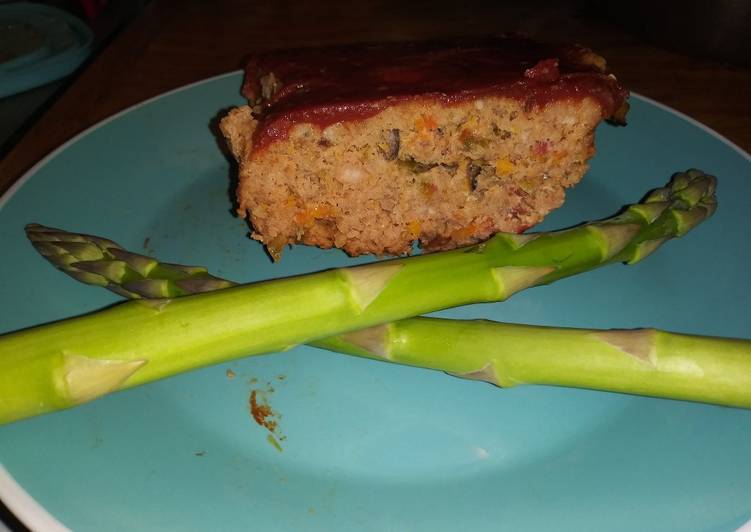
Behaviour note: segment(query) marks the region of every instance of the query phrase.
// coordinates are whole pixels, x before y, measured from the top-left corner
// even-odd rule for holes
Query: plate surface
[[[243,359],[110,396],[78,408],[0,427],[0,496],[30,524],[44,517],[11,488],[9,475],[60,523],[78,531],[133,530],[351,530],[371,531],[540,530],[732,531],[751,518],[751,411],[672,401],[540,386],[505,390],[444,375],[300,347],[285,353]],[[0,333],[87,312],[119,300],[113,294],[72,281],[39,258],[25,240],[23,225],[33,222],[106,236],[132,250],[152,253],[168,261],[206,265],[218,275],[243,282],[362,262],[339,253],[300,246],[286,252],[281,264],[271,265],[260,245],[246,238],[247,225],[231,214],[231,167],[214,132],[220,110],[241,103],[239,72],[181,89],[127,111],[72,141],[39,166],[0,203]],[[636,266],[616,265],[518,294],[507,303],[467,306],[441,315],[567,326],[613,328],[648,326],[700,334],[751,337],[748,212],[751,205],[751,158],[699,125],[645,99],[634,96],[628,128],[600,127],[597,153],[587,177],[541,228],[552,229],[607,216],[667,181],[673,172],[696,166],[719,177],[719,210],[712,219]],[[249,413],[248,400],[253,390],[277,413],[279,451]]]

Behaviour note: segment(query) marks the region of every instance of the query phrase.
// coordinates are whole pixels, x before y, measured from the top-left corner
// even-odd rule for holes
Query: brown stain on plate
[[[253,389],[251,392],[249,400],[249,405],[251,414],[257,424],[265,428],[271,432],[275,431],[277,427],[276,413],[272,409],[267,400],[259,395],[258,390]]]
[[[283,450],[280,443],[286,440],[286,436],[280,433],[279,426],[279,420],[282,416],[272,408],[268,400],[268,396],[276,391],[271,382],[267,382],[265,388],[261,389],[255,388],[251,390],[248,402],[249,410],[252,417],[257,424],[268,431],[267,440],[270,444],[280,452]],[[277,377],[277,381],[284,382],[286,376],[281,375]],[[255,377],[249,381],[252,384],[259,382]]]

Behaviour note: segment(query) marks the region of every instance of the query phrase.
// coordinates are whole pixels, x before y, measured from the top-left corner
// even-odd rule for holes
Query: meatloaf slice
[[[563,203],[565,189],[580,181],[594,152],[594,129],[605,118],[623,119],[626,91],[605,71],[603,59],[581,47],[545,45],[518,39],[497,39],[468,43],[410,43],[272,52],[254,57],[249,64],[243,91],[251,105],[233,109],[220,124],[240,167],[237,197],[241,216],[250,215],[254,238],[264,243],[275,259],[286,244],[299,243],[340,248],[351,254],[399,255],[409,253],[415,241],[428,250],[448,249],[481,241],[500,231],[521,232],[541,221],[546,214]]]

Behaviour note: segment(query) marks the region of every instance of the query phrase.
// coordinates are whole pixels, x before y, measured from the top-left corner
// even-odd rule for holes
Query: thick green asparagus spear
[[[467,248],[258,283],[171,299],[130,301],[92,314],[0,336],[0,423],[77,405],[105,394],[232,358],[288,349],[295,345],[440,309],[475,302],[504,300],[515,292],[613,262],[641,260],[669,238],[682,235],[715,211],[715,179],[696,170],[676,175],[667,187],[653,192],[641,203],[632,205],[616,217],[557,232],[532,235],[497,234],[487,242]]]
[[[395,322],[314,341],[311,345],[349,354],[448,372],[461,377],[482,380],[504,387],[525,383],[569,386],[688,400],[751,408],[751,341],[683,335],[650,329],[602,331],[506,324],[480,320],[469,321],[428,318],[409,318]],[[61,270],[86,283],[104,286],[129,298],[151,297],[155,294],[194,293],[213,290],[233,283],[209,276],[206,269],[161,263],[153,258],[127,252],[109,240],[32,225],[27,227],[27,234],[36,248]],[[107,271],[107,278],[93,271]]]

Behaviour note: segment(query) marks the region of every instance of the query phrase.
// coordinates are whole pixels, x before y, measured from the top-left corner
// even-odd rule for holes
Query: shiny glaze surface
[[[460,42],[394,43],[273,51],[253,56],[247,66],[243,93],[256,107],[259,124],[254,138],[255,148],[262,148],[277,139],[284,138],[291,127],[298,123],[312,123],[322,127],[338,122],[368,118],[394,104],[421,99],[432,99],[448,105],[486,96],[502,96],[519,100],[530,110],[553,101],[591,97],[601,105],[603,117],[611,117],[624,102],[627,92],[614,77],[604,72],[604,61],[588,49],[576,46],[545,44],[518,38],[498,38]],[[262,79],[274,77],[273,89],[263,94]]]

